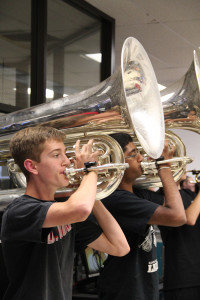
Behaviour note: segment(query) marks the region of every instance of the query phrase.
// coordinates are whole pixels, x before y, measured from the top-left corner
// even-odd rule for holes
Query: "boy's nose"
[[[65,155],[64,154],[63,163],[64,165],[69,166],[70,165],[70,161],[68,157]]]

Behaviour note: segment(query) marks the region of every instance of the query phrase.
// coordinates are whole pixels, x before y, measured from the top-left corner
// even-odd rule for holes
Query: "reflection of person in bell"
[[[197,117],[196,111],[195,110],[191,110],[188,114],[188,117],[186,118],[192,119],[196,119]]]
[[[195,109],[191,109],[187,114],[186,117],[179,117],[178,113],[176,112],[175,112],[170,115],[171,114],[166,112],[164,113],[165,117],[165,123],[168,124],[166,123],[182,122],[189,122],[197,119],[198,118],[197,113]],[[169,119],[168,117],[169,115]]]
[[[124,82],[124,87],[127,95],[134,94],[139,92],[142,91],[142,85],[144,82],[145,81],[144,72],[140,64],[133,61],[131,61],[125,68],[123,76]]]

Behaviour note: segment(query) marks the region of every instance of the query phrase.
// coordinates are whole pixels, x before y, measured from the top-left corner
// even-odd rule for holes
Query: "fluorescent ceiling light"
[[[176,93],[174,92],[167,94],[163,96],[161,96],[161,102],[165,102],[171,98],[172,98],[172,96]]]
[[[46,89],[46,98],[49,99],[53,99],[54,97],[54,91],[49,89]],[[31,88],[28,88],[27,91],[27,92],[30,96],[31,92]]]
[[[49,89],[46,89],[46,98],[49,99],[53,99],[54,97],[54,91]]]
[[[159,91],[160,91],[166,88],[166,87],[160,84],[158,84],[158,87]]]
[[[102,54],[100,53],[95,53],[93,54],[85,54],[86,57],[88,57],[93,60],[98,61],[96,62],[101,63],[102,59]]]
[[[169,93],[165,95],[161,96],[161,102],[165,102],[169,100],[169,99],[176,93],[172,92],[170,93]],[[165,89],[166,87],[160,84],[158,84],[158,88],[160,92],[161,91]]]

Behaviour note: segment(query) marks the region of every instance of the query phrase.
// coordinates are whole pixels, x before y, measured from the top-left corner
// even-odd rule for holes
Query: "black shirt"
[[[147,300],[152,299],[156,300],[159,298],[158,293],[158,264],[156,254],[156,239],[153,226],[147,224],[149,220],[158,206],[158,205],[144,199],[139,198],[133,193],[122,190],[116,190],[112,195],[102,200],[107,209],[111,212],[118,222],[123,230],[129,243],[131,250],[126,256],[120,257],[109,256],[105,263],[104,267],[101,273],[99,283],[99,298],[105,300],[129,300],[136,299]]]
[[[185,288],[189,287],[200,286],[200,217],[198,217],[195,226],[184,225],[179,227],[168,227],[160,226],[161,234],[165,248],[164,255],[164,289],[168,290],[180,288]],[[194,198],[197,195],[189,190],[184,189],[180,191],[183,202],[185,209],[189,207]]]
[[[3,215],[1,235],[3,251],[9,280],[9,285],[7,290],[3,299],[8,300],[34,300],[38,299],[43,300],[71,300],[72,296],[72,287],[74,252],[75,237],[77,225],[77,243],[80,248],[80,243],[84,246],[96,239],[102,232],[98,225],[91,223],[91,227],[87,225],[87,230],[84,229],[83,222],[73,226],[68,224],[51,228],[41,228],[49,208],[54,202],[40,200],[24,195],[14,200],[6,209]]]

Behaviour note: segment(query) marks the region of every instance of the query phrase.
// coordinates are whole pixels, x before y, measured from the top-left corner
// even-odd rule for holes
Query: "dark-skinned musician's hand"
[[[165,139],[164,148],[162,154],[162,155],[164,158],[164,160],[172,159],[174,155],[175,150],[175,146],[170,144],[167,139],[166,141]],[[170,163],[167,163],[163,164],[159,164],[159,167],[165,166],[169,166],[170,168],[171,164]]]

